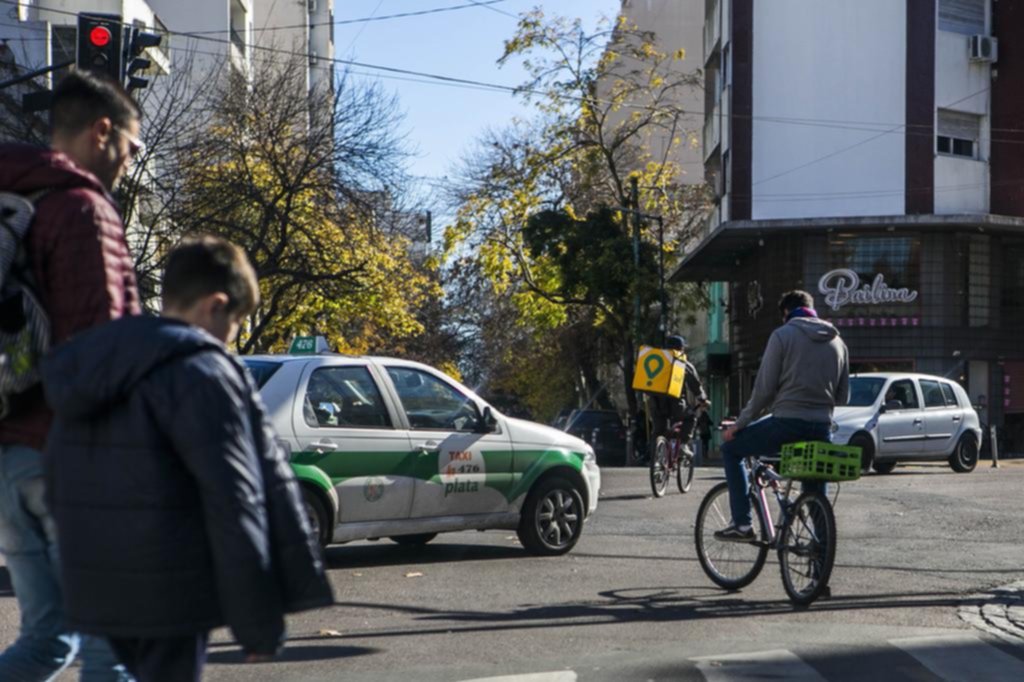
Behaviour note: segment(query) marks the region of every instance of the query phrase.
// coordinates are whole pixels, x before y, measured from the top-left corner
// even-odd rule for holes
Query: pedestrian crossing
[[[567,670],[462,680],[462,682],[603,682],[610,680],[653,682],[672,679],[699,682],[763,682],[767,680],[783,680],[787,682],[846,682],[858,680],[932,682],[1024,682],[1024,647],[997,646],[968,632],[926,636],[894,638],[866,646],[809,647],[805,650],[773,649],[761,651],[681,658],[669,666],[659,664],[657,671],[645,669],[644,665],[635,660],[620,667],[607,665],[591,668],[577,666],[575,670]]]

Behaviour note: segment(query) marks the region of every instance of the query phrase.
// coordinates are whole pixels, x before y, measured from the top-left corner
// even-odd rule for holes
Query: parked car
[[[599,466],[621,466],[625,464],[627,439],[627,431],[619,414],[613,410],[587,410],[573,410],[565,420],[563,427],[565,431],[589,443],[593,447]]]
[[[242,358],[256,379],[280,439],[292,451],[291,464],[302,487],[306,509],[322,544],[388,537],[401,544],[423,545],[443,531],[515,529],[525,549],[536,554],[561,554],[571,550],[580,537],[585,519],[596,510],[601,476],[591,447],[582,440],[546,426],[505,416],[461,384],[432,367],[395,358],[345,356],[328,352],[297,355],[267,355]]]
[[[851,375],[849,405],[835,409],[833,441],[862,447],[864,468],[873,467],[876,472],[883,474],[891,472],[900,461],[946,460],[954,471],[962,473],[970,472],[976,467],[982,435],[979,418],[963,388],[958,384],[942,377],[920,374],[896,373],[871,373]]]

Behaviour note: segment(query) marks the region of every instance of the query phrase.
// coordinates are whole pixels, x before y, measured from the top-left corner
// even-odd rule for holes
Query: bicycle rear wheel
[[[809,605],[821,595],[827,586],[833,567],[836,548],[836,523],[831,504],[821,492],[813,491],[801,494],[788,514],[780,533],[778,552],[783,585],[791,601],[798,605]]]
[[[768,546],[765,540],[764,526],[760,508],[754,504],[752,519],[755,536],[760,540],[749,543],[726,542],[714,538],[714,532],[725,528],[731,521],[728,487],[723,481],[711,489],[703,499],[698,511],[695,526],[695,545],[699,561],[703,570],[714,583],[728,590],[737,590],[751,583],[758,575],[764,566],[768,553]]]
[[[664,437],[658,437],[655,442],[655,446],[651,458],[649,469],[649,475],[651,487],[654,496],[657,498],[663,497],[666,491],[668,480],[670,475],[669,466],[668,443]]]
[[[678,461],[678,466],[676,470],[676,475],[677,487],[681,493],[686,493],[691,489],[695,468],[695,459],[694,454],[688,445],[684,444],[678,446],[680,455]]]

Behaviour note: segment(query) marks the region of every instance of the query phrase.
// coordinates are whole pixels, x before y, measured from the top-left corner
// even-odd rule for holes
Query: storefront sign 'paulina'
[[[819,281],[818,290],[824,297],[825,303],[835,311],[846,305],[871,305],[913,302],[918,296],[918,291],[905,288],[891,288],[885,283],[883,274],[876,274],[872,283],[861,285],[861,280],[857,273],[849,269],[836,269],[824,274]]]

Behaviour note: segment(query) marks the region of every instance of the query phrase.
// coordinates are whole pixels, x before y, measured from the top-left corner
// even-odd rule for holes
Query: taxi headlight
[[[587,444],[584,450],[584,463],[596,463],[596,458],[594,450],[591,445]]]

